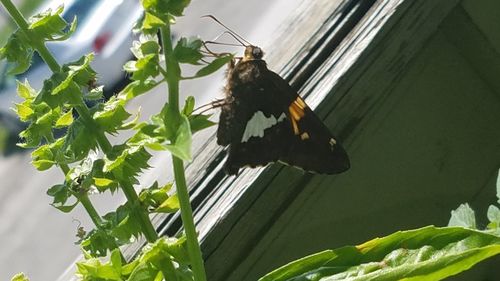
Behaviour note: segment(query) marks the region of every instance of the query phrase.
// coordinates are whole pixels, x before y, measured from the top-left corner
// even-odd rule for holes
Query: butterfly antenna
[[[197,108],[193,110],[193,113],[202,109],[204,110],[200,111],[202,112],[196,113],[196,115],[200,115],[208,111],[222,106],[226,104],[226,100],[224,99],[218,99],[214,101],[200,106]],[[203,109],[204,108],[206,109]]]
[[[202,18],[210,18],[216,22],[223,27],[226,28],[229,33],[230,34],[240,43],[244,46],[251,45],[253,45],[231,29],[229,28],[216,18],[215,16],[211,15],[204,15],[206,16],[202,16]]]

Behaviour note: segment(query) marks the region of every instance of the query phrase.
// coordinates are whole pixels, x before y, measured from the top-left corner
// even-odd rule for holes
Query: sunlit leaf
[[[179,200],[176,194],[167,198],[159,207],[155,209],[155,212],[162,213],[172,213],[177,211],[178,209],[179,211],[180,205]]]
[[[297,281],[316,280],[408,280],[440,280],[468,269],[477,263],[489,257],[500,254],[500,237],[474,230],[457,227],[451,227],[439,228],[430,226],[424,228],[407,231],[401,231],[382,238],[377,238],[357,246],[348,246],[315,254],[292,262],[262,277],[259,281],[276,281],[293,280]]]
[[[457,209],[451,212],[451,217],[448,226],[458,226],[476,229],[476,222],[474,210],[466,203],[465,204],[461,204]]]
[[[72,124],[73,120],[73,112],[70,110],[61,116],[56,122],[55,127],[59,128],[64,127],[66,127]]]
[[[15,275],[11,278],[11,281],[30,281],[28,277],[23,273],[19,273]]]
[[[207,65],[202,68],[198,71],[196,73],[194,77],[193,78],[206,76],[211,74],[218,70],[229,62],[233,59],[233,55],[229,55],[225,56],[219,57],[215,59]]]

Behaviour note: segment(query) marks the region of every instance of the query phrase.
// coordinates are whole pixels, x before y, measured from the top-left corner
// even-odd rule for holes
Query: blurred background
[[[25,73],[16,77],[7,75],[5,62],[0,62],[0,249],[0,280],[8,280],[17,272],[24,272],[33,280],[56,280],[79,257],[80,249],[73,243],[79,239],[75,235],[79,225],[89,230],[91,223],[82,208],[76,208],[71,214],[64,214],[49,205],[50,199],[45,193],[47,189],[63,180],[61,172],[55,168],[44,172],[37,172],[30,164],[30,151],[17,148],[18,134],[24,127],[10,109],[17,100],[15,81],[27,79],[34,89],[39,90],[43,82],[51,73],[38,56],[34,56],[31,68]],[[127,81],[127,76],[122,70],[122,65],[132,58],[130,47],[134,37],[131,31],[134,24],[143,14],[138,0],[62,0],[54,1],[32,0],[13,0],[25,16],[50,8],[57,8],[60,4],[65,4],[64,17],[70,23],[76,15],[78,19],[78,27],[74,35],[67,41],[47,45],[60,64],[75,60],[84,54],[91,52],[96,54],[93,66],[99,75],[99,84],[104,84],[107,95],[115,94]],[[224,30],[216,23],[199,17],[208,14],[214,15],[249,41],[267,50],[271,49],[276,30],[284,28],[284,22],[300,10],[298,0],[248,1],[194,0],[173,28],[173,37],[199,36],[205,40],[212,40]],[[217,75],[181,84],[181,93],[184,97],[191,95],[196,97],[197,104],[203,104],[222,96],[223,71],[219,71]],[[140,106],[143,120],[160,109],[166,97],[166,89],[160,87],[146,97],[142,96],[129,105],[129,112],[136,112]],[[167,153],[153,156],[151,167],[142,177],[141,182],[145,187],[158,178],[165,181],[171,177],[169,167],[170,157]],[[101,213],[107,212],[123,201],[122,195],[118,193],[114,195],[96,196],[95,203]],[[4,8],[0,5],[0,45],[4,45],[9,35],[15,28]],[[195,135],[195,149],[200,140],[214,132],[210,131]],[[243,52],[238,48],[228,48],[224,51]]]

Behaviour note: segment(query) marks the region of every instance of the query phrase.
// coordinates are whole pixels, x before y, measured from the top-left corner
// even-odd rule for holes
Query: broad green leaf
[[[61,116],[56,122],[55,127],[58,128],[66,127],[72,124],[73,122],[73,114],[72,109]]]
[[[476,229],[476,222],[474,210],[466,203],[465,204],[461,204],[457,209],[451,212],[451,217],[448,226],[458,226]]]
[[[11,278],[11,281],[29,281],[29,278],[23,273],[19,273],[15,275]]]
[[[203,56],[200,51],[202,45],[202,41],[198,38],[186,38],[182,37],[184,38],[180,38],[175,47],[172,54],[176,61],[183,63],[187,63],[191,64],[198,65]]]
[[[290,263],[266,275],[259,280],[263,281],[300,280],[351,280],[355,281],[368,280],[440,280],[459,273],[468,269],[478,262],[495,255],[500,254],[500,237],[492,235],[479,231],[457,227],[449,227],[439,228],[431,226],[408,231],[401,231],[382,238],[377,238],[357,246],[348,246],[315,254]]]
[[[195,76],[190,78],[194,78],[206,76],[211,74],[218,70],[222,67],[228,63],[233,59],[233,55],[224,55],[226,56],[219,57],[215,59],[207,65],[202,68],[196,72]],[[189,78],[184,78],[187,79]]]
[[[159,207],[155,209],[155,212],[162,213],[172,213],[177,211],[180,207],[179,199],[178,198],[176,193],[175,195],[168,197]]]
[[[191,151],[192,135],[189,121],[187,117],[181,114],[181,122],[175,135],[175,138],[173,143],[165,145],[165,148],[171,152],[175,156],[185,161],[191,161]]]

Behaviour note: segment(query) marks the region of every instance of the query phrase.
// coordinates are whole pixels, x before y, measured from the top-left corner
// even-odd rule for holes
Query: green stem
[[[26,20],[12,2],[11,0],[0,0],[0,1],[16,23],[27,36],[30,40],[33,46],[50,68],[52,72],[59,72],[61,68],[54,57],[46,47],[43,41],[35,34],[29,30],[29,26]],[[146,238],[150,242],[154,242],[158,237],[146,211],[140,208],[137,194],[132,186],[133,185],[126,181],[121,181],[120,184],[128,200],[134,205],[136,215],[141,225]],[[88,109],[84,103],[82,97],[78,96],[73,96],[74,102],[78,105],[74,106],[78,113],[82,118],[86,125],[92,128],[98,128],[98,126],[92,117]],[[112,146],[102,130],[93,129],[94,134],[99,145],[105,154],[109,156],[112,151]],[[69,171],[68,166],[60,166],[65,172]]]
[[[181,215],[186,236],[189,255],[193,273],[195,281],[206,281],[206,274],[200,246],[197,237],[189,195],[185,177],[184,166],[182,160],[172,155],[173,161],[173,165],[177,194],[179,199]],[[170,27],[168,25],[160,29],[167,71],[166,78],[169,93],[168,96],[169,108],[175,117],[180,119],[179,104],[179,87],[180,67],[178,62],[172,56],[173,49],[171,39]]]
[[[48,49],[47,49],[42,40],[38,39],[37,34],[32,33],[29,29],[29,25],[24,17],[16,7],[10,0],[0,0],[0,1],[8,12],[12,18],[23,32],[25,33],[26,37],[30,39],[30,41],[42,58],[53,72],[60,72],[60,67],[59,65]]]
[[[206,281],[206,275],[200,246],[198,242],[197,237],[189,195],[185,178],[184,168],[182,160],[174,156],[173,157],[173,164],[177,195],[179,200],[182,220],[187,240],[188,251],[192,266],[193,273],[196,281]]]

